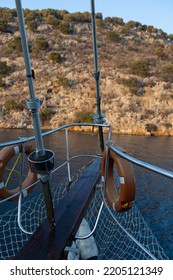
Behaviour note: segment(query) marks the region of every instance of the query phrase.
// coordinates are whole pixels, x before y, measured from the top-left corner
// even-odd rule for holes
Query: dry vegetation
[[[101,72],[100,86],[102,99],[102,110],[107,114],[107,122],[112,123],[114,133],[141,134],[153,133],[160,135],[173,135],[172,123],[173,119],[173,66],[173,35],[151,26],[147,26],[137,22],[131,21],[124,23],[123,19],[115,17],[102,19],[101,13],[96,15],[99,62],[99,68]],[[91,115],[96,111],[95,90],[95,82],[92,74],[94,67],[92,45],[92,33],[89,13],[77,13],[71,14],[66,11],[52,10],[32,11],[24,10],[32,66],[35,72],[35,91],[38,98],[42,98],[43,102],[40,114],[43,127],[52,128],[72,121],[91,121]],[[28,98],[28,91],[20,38],[15,10],[4,9],[0,8],[0,51],[1,55],[0,64],[0,88],[1,92],[0,111],[1,127],[24,128],[32,128],[32,122],[24,101]]]

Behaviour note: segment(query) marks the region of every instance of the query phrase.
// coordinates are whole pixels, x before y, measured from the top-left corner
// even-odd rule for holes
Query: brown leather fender
[[[131,163],[124,159],[120,157],[110,150],[108,153],[108,157],[109,157],[108,161],[109,165],[108,166],[108,173],[106,187],[106,198],[110,207],[112,207],[115,211],[119,212],[123,212],[129,210],[132,206],[135,199],[135,182],[133,168]],[[118,173],[120,186],[120,192],[116,189],[114,180],[113,176],[113,172],[114,164]],[[104,187],[104,178],[106,159],[106,152],[104,152],[102,160],[101,169],[101,175],[103,187]]]
[[[8,146],[3,148],[0,152],[0,198],[3,199],[7,198],[19,192],[19,187],[16,188],[12,190],[7,189],[4,184],[3,180],[3,176],[5,168],[9,161],[17,154],[21,153],[22,151],[22,144],[18,144],[20,145],[12,146]],[[29,167],[28,173],[23,183],[22,184],[22,188],[23,190],[27,188],[27,187],[35,182],[36,182],[37,178],[36,174],[30,171],[32,170]],[[32,151],[32,150],[31,146],[26,146],[25,150],[25,154],[28,156]],[[33,188],[29,188],[24,194],[25,197],[32,189]],[[18,196],[16,196],[9,200],[13,201],[16,201],[18,198]]]

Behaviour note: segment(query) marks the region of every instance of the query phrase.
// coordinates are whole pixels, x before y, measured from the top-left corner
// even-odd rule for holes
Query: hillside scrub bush
[[[56,17],[55,15],[49,14],[46,19],[46,23],[51,25],[55,28],[57,28],[59,25],[61,21],[61,20]]]
[[[122,18],[116,17],[107,17],[103,20],[106,22],[112,23],[115,24],[122,26],[124,25],[124,22]]]
[[[8,66],[6,61],[0,61],[0,75],[5,75],[9,73],[10,71],[10,67]]]
[[[132,61],[129,63],[130,73],[138,76],[145,77],[149,76],[150,65],[148,61],[146,60],[135,60],[137,61]]]
[[[20,37],[15,37],[13,40],[8,43],[6,52],[10,54],[11,53],[15,52],[20,53],[22,52],[22,48],[21,39]]]
[[[145,130],[146,128],[147,132],[153,133],[157,131],[158,129],[157,125],[151,123],[147,123],[149,124],[146,124]]]
[[[53,51],[49,53],[48,58],[50,60],[55,63],[60,62],[61,62],[61,54],[57,52]]]
[[[33,21],[33,20],[37,22],[40,21],[42,21],[42,17],[41,12],[40,12],[36,10],[31,10],[27,9],[24,11],[25,17],[25,21],[27,25],[29,23],[27,22]]]
[[[70,24],[68,22],[62,21],[61,22],[58,27],[59,31],[64,34],[66,34],[66,35],[71,33],[71,31]]]
[[[40,114],[40,119],[43,124],[44,124],[45,121],[49,121],[51,117],[52,113],[50,108],[44,107],[46,108],[41,109]]]
[[[39,21],[41,22],[42,20],[41,13],[37,11],[32,11],[28,9],[27,8],[24,12],[25,16],[25,22],[27,26],[27,27],[30,31],[35,32],[37,29],[37,25]]]
[[[139,29],[137,30],[141,32],[142,31],[146,32],[147,30],[147,25],[143,24],[145,25],[139,25],[137,29]]]
[[[147,27],[147,31],[150,33],[155,33],[156,34],[158,30],[158,29],[151,25],[148,25]]]
[[[30,20],[32,21],[28,21],[27,26],[28,30],[33,31],[31,32],[36,32],[37,28],[37,22],[34,20]]]
[[[14,19],[17,15],[16,11],[15,10],[15,9],[4,8],[0,8],[0,32],[8,32],[8,24],[10,21],[14,21]]]
[[[16,16],[17,18],[17,14],[16,9],[4,8],[0,8],[0,18],[6,20],[7,22],[12,21],[13,21]]]
[[[0,18],[0,32],[7,32],[8,28],[8,21],[2,18]]]
[[[110,31],[112,30],[108,31],[107,31],[106,35],[106,39],[113,42],[117,42],[120,41],[120,37],[118,33],[114,31]]]
[[[163,65],[161,76],[164,81],[167,82],[173,83],[173,64],[171,63],[166,64],[164,67]]]
[[[96,25],[98,28],[102,28],[106,25],[104,25],[104,21],[100,19],[96,19]]]
[[[36,41],[37,49],[42,50],[47,50],[49,47],[49,43],[48,42],[44,37],[40,36],[41,37],[37,37]]]
[[[155,53],[158,58],[159,59],[163,59],[165,56],[164,48],[162,47],[158,47],[157,49],[156,47]]]
[[[18,102],[11,98],[6,100],[4,106],[5,104],[5,109],[8,111],[15,110],[19,110],[20,108],[19,104],[17,103]]]
[[[50,9],[46,9],[41,11],[42,15],[46,20],[46,22],[49,16],[54,16],[54,18],[56,18],[60,20],[63,20],[65,14],[69,12],[65,10],[63,10]]]
[[[141,24],[140,22],[133,21],[132,20],[128,21],[125,25],[126,25],[126,27],[130,28],[134,28],[142,25]]]
[[[119,83],[126,87],[130,90],[130,93],[137,95],[138,93],[138,87],[139,83],[138,79],[134,77],[131,77],[127,79],[125,78],[120,78],[118,81]]]
[[[67,20],[69,22],[78,22],[76,23],[82,22],[86,22],[90,23],[91,21],[91,16],[89,12],[83,12],[85,13],[77,12],[76,13],[72,13],[65,15],[64,20]]]
[[[62,76],[58,78],[58,82],[59,86],[63,86],[61,87],[65,88],[69,87],[69,82],[67,78],[63,76]]]
[[[82,111],[78,111],[77,113],[76,111],[75,118],[74,122],[79,123],[93,123],[93,112],[88,111],[86,112]]]

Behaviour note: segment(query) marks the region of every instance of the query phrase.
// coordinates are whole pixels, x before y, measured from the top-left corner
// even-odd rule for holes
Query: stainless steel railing
[[[94,158],[96,156],[94,155],[78,155],[71,157],[70,158],[69,147],[69,136],[68,132],[70,128],[75,127],[83,126],[86,127],[102,127],[108,129],[108,131],[106,137],[106,147],[111,150],[119,156],[132,163],[146,169],[162,175],[167,177],[173,179],[173,172],[164,169],[148,163],[133,157],[129,155],[124,152],[117,146],[111,141],[112,129],[111,125],[101,124],[100,124],[78,123],[74,123],[70,124],[67,124],[49,131],[42,133],[43,137],[47,136],[60,131],[65,130],[65,134],[66,156],[66,160],[60,165],[53,170],[52,169],[52,173],[56,172],[56,171],[61,169],[63,166],[67,165],[68,177],[70,183],[71,179],[70,162],[75,158],[80,157],[84,157],[89,156]],[[0,143],[0,148],[2,148],[6,146],[15,145],[28,142],[33,140],[36,138],[33,136],[29,137],[23,138],[17,140],[6,142]],[[2,203],[1,199],[0,201],[0,205]],[[13,195],[16,196],[20,193]],[[9,199],[10,198],[3,200],[5,201]]]
[[[55,168],[51,172],[53,173],[65,166],[67,166],[67,170],[68,178],[69,182],[71,182],[71,161],[76,158],[83,157],[98,157],[98,155],[90,155],[92,154],[84,155],[78,155],[70,156],[69,145],[69,134],[68,132],[71,127],[80,126],[85,126],[98,127],[100,126],[108,129],[108,131],[105,142],[106,146],[107,156],[109,150],[110,150],[117,154],[117,155],[130,162],[141,167],[167,177],[173,179],[173,172],[169,171],[148,163],[133,157],[127,154],[119,147],[111,141],[112,129],[111,125],[99,124],[75,123],[73,124],[68,124],[44,133],[43,132],[43,137],[50,135],[59,131],[65,130],[65,141],[64,143],[66,147],[66,158],[62,164]],[[34,140],[34,136],[30,136],[32,137],[22,138],[18,140],[2,143],[1,142],[0,147],[19,144]],[[32,232],[27,232],[23,227],[21,223],[21,214],[20,216],[21,208],[21,203],[22,191],[21,191],[13,196],[16,196],[20,194],[19,198],[18,209],[18,224],[20,229],[24,232],[28,234],[32,234]],[[106,200],[107,199],[103,199],[102,203],[99,210],[97,219],[93,229],[91,232],[93,233],[96,229],[98,221],[102,212],[103,204],[107,205]],[[139,246],[153,259],[156,258],[147,250],[132,236],[127,232],[130,238]],[[87,236],[76,236],[77,239],[83,239],[88,238],[88,234]],[[0,204],[8,200],[9,198],[2,200],[0,200]],[[108,159],[106,162],[106,170],[108,167]],[[35,184],[39,182],[38,180]],[[122,229],[126,232],[126,230]]]
[[[59,131],[73,127],[78,127],[82,126],[87,127],[85,126],[94,127],[104,127],[109,129],[108,136],[107,138],[109,139],[111,138],[112,128],[110,125],[103,124],[85,123],[70,123],[72,124],[67,124],[54,129],[43,133],[42,134],[43,137],[47,136]],[[25,143],[31,141],[35,139],[35,136],[29,136],[31,137],[21,138],[17,140],[0,143],[0,148],[2,148],[6,146],[14,145],[22,143]]]
[[[173,179],[173,172],[169,171],[164,169],[148,163],[141,160],[135,158],[123,152],[118,148],[110,141],[109,142],[108,140],[106,144],[108,148],[121,157],[130,162],[134,164],[144,168],[146,169],[154,172],[167,177]]]
[[[70,128],[75,127],[83,126],[86,127],[86,126],[91,127],[99,127],[101,126],[107,129],[108,129],[107,139],[111,139],[111,127],[110,125],[100,124],[79,123],[78,123],[75,123],[71,124],[67,124],[49,131],[42,133],[43,137],[45,137],[57,132],[64,130],[65,130],[65,139],[64,144],[66,147],[66,158],[62,164],[52,170],[51,173],[54,173],[62,168],[62,167],[67,166],[67,170],[68,178],[69,182],[71,182],[71,171],[70,164],[73,159],[81,157],[89,157],[93,158],[98,156],[94,155],[79,155],[71,156],[70,158],[69,145],[69,134],[68,132]],[[32,137],[21,138],[17,140],[0,143],[0,148],[7,147],[5,146],[15,145],[24,144],[27,142],[33,141],[35,138],[34,136],[30,136]],[[2,200],[0,200],[0,204],[6,201],[7,201],[23,192],[22,190],[17,193],[11,196]],[[25,191],[29,189],[31,187],[39,182],[39,180],[33,184],[25,189]]]

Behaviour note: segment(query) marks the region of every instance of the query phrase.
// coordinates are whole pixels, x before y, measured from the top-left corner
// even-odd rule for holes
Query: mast
[[[98,68],[98,58],[97,47],[96,28],[96,20],[95,9],[95,5],[94,0],[91,0],[91,11],[92,29],[93,46],[94,58],[94,66],[93,77],[95,78],[96,90],[96,99],[97,109],[97,113],[98,114],[94,115],[94,123],[101,124],[105,123],[105,114],[102,114],[101,111],[101,106],[100,87],[100,72]],[[102,127],[99,126],[99,130],[100,146],[101,150],[104,151],[104,144],[103,131]]]
[[[34,88],[34,73],[31,68],[30,58],[28,45],[26,35],[25,25],[23,13],[22,9],[21,0],[16,0],[16,6],[19,24],[19,28],[21,37],[22,46],[24,58],[26,71],[26,75],[29,89],[29,94],[30,98],[26,101],[27,107],[31,114],[33,123],[35,138],[36,146],[36,150],[29,155],[28,159],[30,163],[32,172],[36,173],[42,184],[44,196],[50,228],[53,229],[55,228],[55,223],[53,205],[50,188],[49,179],[50,172],[53,168],[54,164],[53,160],[54,158],[54,154],[52,151],[44,149],[44,146],[41,128],[40,122],[39,109],[41,105],[41,99],[36,98]]]
[[[33,122],[34,131],[36,143],[36,147],[38,158],[40,155],[43,156],[45,155],[45,151],[42,136],[39,114],[38,108],[39,109],[41,105],[40,99],[35,98],[34,84],[33,79],[33,72],[31,68],[30,58],[29,53],[28,45],[26,36],[25,25],[22,9],[21,2],[22,1],[16,0],[16,4],[17,12],[18,16],[19,26],[21,37],[22,46],[24,58],[26,70],[26,74],[29,90],[30,99],[27,100],[27,106],[31,113]]]

